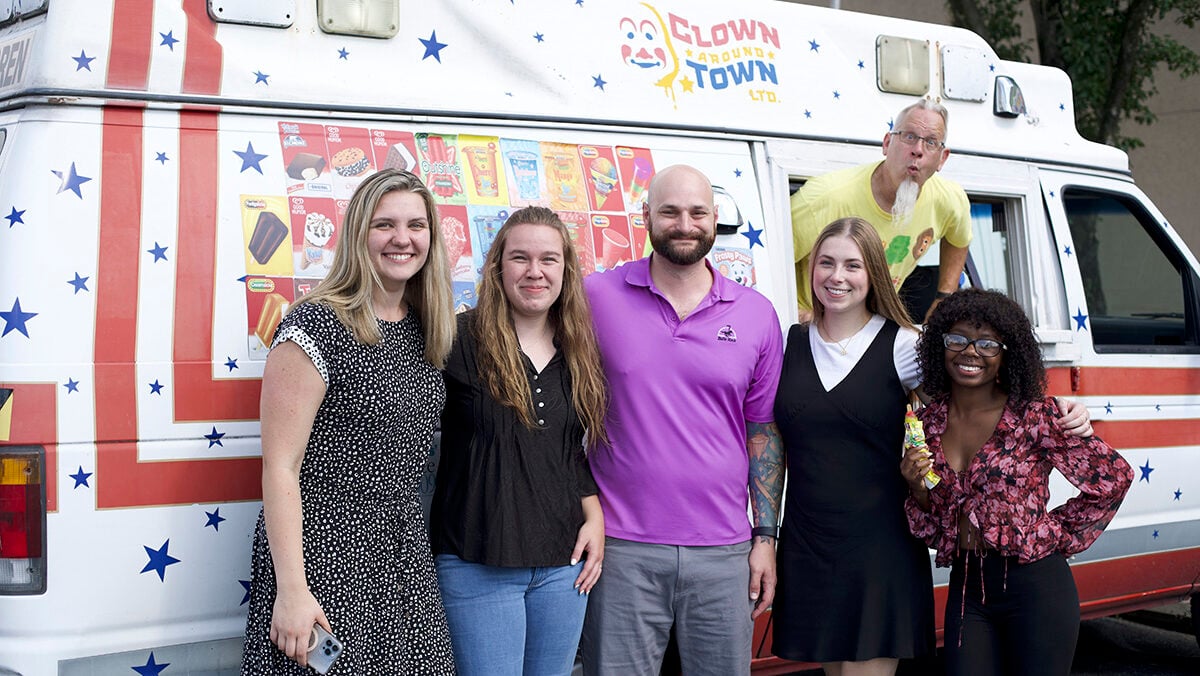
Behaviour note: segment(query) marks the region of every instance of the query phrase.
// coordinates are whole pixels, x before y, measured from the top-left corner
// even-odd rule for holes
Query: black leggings
[[[1025,565],[1018,564],[1016,557],[1004,557],[992,552],[985,555],[959,555],[952,568],[945,617],[945,663],[947,676],[1067,676],[1070,672],[1078,634],[1080,617],[1078,594],[1069,566],[1061,555],[1054,554]],[[964,586],[964,567],[968,571]]]

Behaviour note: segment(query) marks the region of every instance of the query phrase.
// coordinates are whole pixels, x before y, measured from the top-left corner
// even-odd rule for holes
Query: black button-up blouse
[[[527,428],[512,410],[496,402],[480,378],[476,359],[477,345],[473,330],[474,311],[459,316],[457,336],[443,373],[448,397],[442,416],[441,454],[431,518],[434,554],[452,554],[464,560],[493,566],[526,567],[568,565],[579,527],[584,523],[581,498],[598,493],[583,450],[584,428],[572,405],[570,372],[560,349],[539,374],[522,354],[532,394],[536,428]]]

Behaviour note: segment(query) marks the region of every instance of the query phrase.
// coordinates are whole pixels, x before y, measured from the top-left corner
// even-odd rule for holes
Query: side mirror
[[[1027,110],[1022,91],[1015,81],[1010,76],[997,76],[995,80],[994,101],[994,114],[999,117],[1014,118],[1027,114]]]
[[[743,224],[744,220],[734,199],[723,187],[713,185],[714,203],[717,209],[717,219],[716,235],[736,234]]]

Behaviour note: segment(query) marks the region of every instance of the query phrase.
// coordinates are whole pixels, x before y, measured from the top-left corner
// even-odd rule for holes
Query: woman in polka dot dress
[[[304,664],[314,622],[332,633],[344,646],[329,674],[359,675],[454,674],[449,635],[421,513],[417,488],[446,392],[438,368],[444,364],[454,333],[450,272],[431,193],[412,173],[387,169],[364,180],[350,201],[329,274],[316,290],[298,301],[278,327],[264,371],[261,407],[263,455],[263,510],[256,528],[252,557],[252,582],[242,667],[242,674],[312,674]]]

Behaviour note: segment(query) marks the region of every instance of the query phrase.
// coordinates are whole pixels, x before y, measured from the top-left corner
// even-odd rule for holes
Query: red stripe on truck
[[[139,462],[138,453],[136,346],[138,264],[142,253],[140,243],[143,151],[142,144],[143,113],[137,109],[109,107],[104,111],[100,225],[100,252],[96,282],[97,326],[95,341],[96,369],[97,507],[111,508],[259,499],[261,462],[255,458]],[[189,296],[190,305],[177,297],[175,334],[198,339],[192,342],[184,341],[187,347],[211,346],[215,223],[216,165],[215,114],[197,113],[186,118],[181,140],[181,191],[190,179],[208,182],[180,194],[180,239],[177,246],[177,293],[207,295],[207,313],[198,314],[194,296]],[[228,403],[211,401],[233,392],[238,402],[255,401],[251,418],[256,417],[258,381],[235,381],[213,389],[211,354],[205,353],[202,363],[175,372],[176,401],[192,402],[192,409],[204,410],[208,403],[217,411],[228,409]],[[208,239],[208,258],[186,265],[188,256],[198,253],[188,248]],[[207,222],[206,230],[189,234],[188,228]],[[232,418],[213,415],[203,419],[219,423]],[[211,140],[196,145],[187,141],[210,136]],[[204,156],[190,156],[190,152],[204,152]],[[176,340],[176,359],[181,354]],[[197,356],[184,349],[190,359]]]
[[[1071,396],[1100,396],[1193,395],[1200,391],[1200,368],[1080,367],[1060,367],[1048,369],[1049,392],[1056,395]],[[1071,387],[1071,368],[1077,368],[1079,387],[1074,392]]]
[[[154,14],[153,0],[114,0],[112,34],[108,63],[106,87],[117,89],[147,90],[148,86],[150,55],[152,44],[152,22]]]
[[[214,380],[212,347],[216,257],[218,157],[217,113],[203,111],[182,111],[180,115],[180,176],[178,256],[176,262],[175,307],[173,357],[175,372],[175,420],[181,421],[257,420],[261,383],[259,378]],[[236,284],[236,279],[227,279],[224,284]]]
[[[182,92],[192,94],[219,94],[223,59],[222,46],[215,40],[216,24],[207,13],[207,0],[184,0],[183,8],[188,17],[188,23],[186,43],[187,50],[182,83]]]

